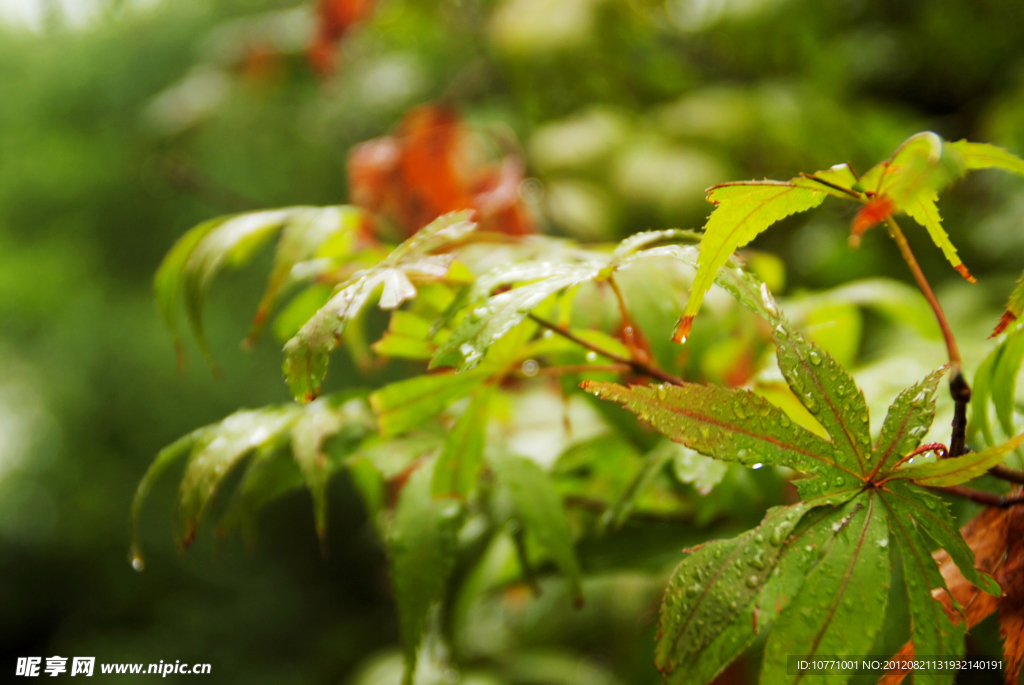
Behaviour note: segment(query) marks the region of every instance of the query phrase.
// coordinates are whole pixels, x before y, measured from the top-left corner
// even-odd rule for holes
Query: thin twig
[[[933,311],[942,333],[946,346],[951,368],[950,385],[950,392],[955,404],[955,408],[949,450],[949,457],[958,457],[966,452],[966,418],[967,406],[971,397],[971,390],[962,373],[962,361],[959,349],[950,325],[938,300],[912,252],[908,242],[894,218],[890,215],[885,219],[890,235],[895,241],[917,284]]]
[[[630,359],[604,349],[597,345],[578,337],[569,331],[557,325],[540,318],[533,314],[528,314],[529,318],[540,325],[585,348],[614,362],[630,367],[634,372],[674,385],[683,386],[684,381],[650,364],[638,360]]]
[[[932,487],[932,489],[969,500],[974,502],[988,506],[1002,508],[1006,508],[1017,505],[1024,504],[1024,495],[1009,497],[998,495],[961,486]]]
[[[954,377],[959,371],[961,364],[961,355],[950,326],[942,308],[911,250],[905,237],[895,220],[890,214],[885,220],[890,234],[896,243],[904,259],[908,265],[920,289],[934,312],[942,333],[947,349]]]
[[[801,177],[818,183],[835,190],[846,194],[854,198],[854,199],[862,201],[862,195],[852,190],[825,180],[814,174],[801,173]]]
[[[636,345],[636,337],[640,332],[629,315],[624,296],[613,275],[609,275],[608,282],[616,298],[619,308],[623,339],[633,359],[641,361],[648,361],[648,356]]]
[[[590,364],[568,365],[542,367],[533,375],[522,372],[516,375],[527,377],[534,375],[564,375],[593,372],[596,373],[621,373],[631,371],[632,367],[626,364]]]
[[[1024,485],[1024,472],[1012,469],[1002,466],[996,466],[989,470],[988,474],[992,476],[1012,483]]]

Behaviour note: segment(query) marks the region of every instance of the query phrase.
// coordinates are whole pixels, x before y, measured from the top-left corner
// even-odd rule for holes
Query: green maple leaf
[[[1005,150],[991,145],[964,141],[944,142],[936,133],[924,132],[912,136],[899,146],[890,158],[873,167],[859,179],[848,165],[840,164],[826,171],[796,177],[788,181],[745,181],[722,184],[709,189],[707,199],[716,205],[704,228],[697,274],[674,337],[678,343],[684,341],[716,274],[733,252],[785,217],[817,207],[829,196],[866,205],[855,224],[864,216],[863,226],[855,229],[855,235],[891,215],[905,213],[924,228],[952,266],[968,279],[973,281],[944,228],[937,204],[939,193],[951,183],[972,170],[997,168],[1024,176],[1024,161]]]
[[[394,309],[418,294],[413,280],[435,281],[446,277],[455,257],[452,253],[432,254],[456,241],[476,227],[470,220],[471,212],[464,211],[443,215],[400,245],[379,264],[357,273],[348,281],[339,285],[333,295],[285,346],[284,372],[293,396],[297,399],[308,402],[317,396],[327,371],[329,355],[344,334],[346,329],[379,291],[379,306],[383,309]]]
[[[791,328],[766,290],[749,277],[734,275],[719,282],[768,319],[773,328],[779,366],[795,396],[828,432],[828,440],[805,430],[776,406],[746,390],[694,384],[625,387],[614,383],[586,382],[583,388],[619,403],[666,436],[708,456],[749,466],[786,466],[804,475],[795,482],[803,501],[770,510],[757,528],[737,538],[712,542],[694,550],[676,569],[663,602],[656,665],[675,682],[707,683],[769,627],[761,683],[798,683],[804,674],[787,674],[788,656],[868,654],[884,618],[890,580],[890,547],[899,546],[911,616],[911,634],[934,655],[954,657],[963,652],[963,633],[948,620],[929,590],[945,586],[935,567],[926,537],[948,551],[966,577],[989,593],[999,594],[998,584],[975,569],[972,556],[944,502],[921,486],[958,484],[981,474],[1024,441],[1023,435],[995,448],[929,464],[903,464],[919,445],[934,419],[934,396],[943,368],[897,396],[874,442],[864,396],[851,377],[835,360]],[[922,682],[949,683],[953,676],[924,676]]]
[[[202,315],[206,293],[217,275],[227,266],[238,268],[250,262],[261,247],[277,233],[281,233],[268,283],[254,319],[250,339],[258,335],[279,294],[288,285],[293,266],[325,255],[325,247],[338,252],[339,239],[350,241],[364,219],[364,210],[348,206],[310,207],[300,206],[220,217],[204,222],[184,234],[166,255],[155,276],[154,287],[158,308],[165,324],[172,336],[180,359],[183,348],[178,317],[178,301],[183,295],[187,316],[201,350],[211,367],[216,368],[205,338]]]
[[[142,564],[137,528],[142,507],[153,485],[169,466],[179,459],[188,456],[175,507],[176,537],[181,548],[189,546],[195,538],[201,519],[229,473],[248,459],[244,473],[220,521],[219,529],[223,532],[246,519],[258,508],[305,483],[312,493],[317,531],[323,542],[326,525],[326,485],[329,477],[341,467],[342,461],[374,430],[372,413],[358,391],[323,398],[304,406],[292,403],[236,412],[219,422],[199,428],[162,449],[138,486],[132,506],[133,556]],[[327,440],[333,441],[329,455],[326,447]]]
[[[1008,329],[1005,336],[983,361],[979,366],[974,379],[974,387],[971,400],[973,409],[972,425],[974,430],[980,430],[987,444],[993,446],[997,444],[989,416],[989,402],[994,406],[998,423],[1006,435],[1013,435],[1015,430],[1013,417],[1016,409],[1016,387],[1018,373],[1024,360],[1024,325],[1017,323]]]
[[[484,360],[488,349],[514,329],[532,312],[554,295],[591,281],[607,281],[619,270],[637,265],[648,259],[669,256],[677,258],[692,266],[697,264],[697,250],[690,245],[669,245],[651,247],[654,243],[698,237],[692,231],[671,229],[638,233],[623,240],[609,253],[552,246],[550,251],[560,256],[562,260],[526,261],[500,266],[483,275],[457,299],[451,308],[452,312],[463,312],[461,318],[442,318],[441,324],[453,324],[450,335],[436,349],[430,363],[431,368],[442,366],[454,366],[460,371],[474,368]]]

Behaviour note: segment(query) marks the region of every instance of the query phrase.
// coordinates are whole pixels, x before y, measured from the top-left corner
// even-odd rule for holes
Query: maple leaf
[[[691,293],[673,338],[678,342],[684,342],[689,333],[690,325],[713,281],[714,275],[736,249],[745,245],[773,224],[790,215],[808,210],[821,204],[827,195],[824,190],[800,186],[793,182],[752,181],[715,186],[709,190],[707,197],[716,207],[705,226],[705,233],[701,243],[697,275],[692,286]]]
[[[444,278],[455,258],[453,254],[431,254],[458,240],[477,227],[470,219],[472,212],[464,211],[443,215],[397,247],[379,264],[355,274],[352,278],[338,286],[335,293],[285,346],[284,372],[294,397],[307,402],[316,397],[327,369],[329,353],[337,344],[349,324],[362,310],[376,292],[380,289],[379,306],[383,309],[394,309],[417,294],[413,280],[435,281]]]
[[[962,536],[974,553],[976,566],[998,580],[1003,591],[1001,598],[985,594],[964,576],[945,550],[937,550],[926,566],[939,571],[945,586],[933,583],[932,595],[942,608],[950,623],[956,625],[959,630],[970,629],[998,610],[1001,634],[1007,663],[1004,671],[1006,685],[1014,685],[1018,682],[1024,658],[1024,585],[1021,581],[1024,570],[1024,511],[1020,507],[987,509],[969,521],[961,530]],[[930,646],[911,639],[898,652],[898,656],[912,658],[916,653],[925,654]],[[880,680],[880,685],[899,685],[911,671],[904,669],[892,669]],[[1022,493],[1019,487],[1012,496],[1018,496]]]
[[[890,546],[899,547],[911,617],[911,635],[934,655],[955,656],[963,652],[963,635],[930,594],[931,587],[945,587],[931,560],[926,536],[945,549],[966,579],[996,596],[1000,587],[976,569],[972,552],[961,537],[944,502],[921,486],[960,483],[981,474],[1024,441],[1024,435],[988,450],[930,464],[905,465],[934,420],[934,392],[945,369],[938,370],[897,397],[886,416],[878,439],[872,442],[866,401],[850,375],[832,358],[791,328],[766,290],[748,276],[721,283],[772,324],[779,366],[793,393],[828,433],[825,439],[799,426],[785,412],[749,391],[694,384],[626,387],[606,382],[584,382],[583,387],[601,397],[619,402],[650,426],[703,455],[752,467],[787,466],[805,475],[795,483],[803,501],[770,510],[759,527],[738,538],[713,542],[691,551],[676,570],[663,602],[656,665],[677,682],[709,682],[750,644],[761,631],[769,629],[761,683],[797,683],[804,674],[788,675],[788,656],[867,654],[884,619],[890,576]],[[950,682],[946,676],[937,676],[929,682]]]
[[[250,262],[262,246],[276,234],[280,235],[270,276],[251,328],[249,342],[257,337],[283,289],[295,281],[293,268],[300,263],[310,263],[325,245],[340,239],[354,242],[366,223],[366,212],[350,206],[316,207],[301,206],[219,217],[202,223],[188,231],[175,243],[162,262],[154,278],[154,290],[161,317],[173,337],[180,365],[183,361],[183,346],[178,318],[179,297],[184,299],[187,316],[201,351],[211,367],[217,368],[206,342],[202,318],[206,293],[217,275],[227,266],[238,268]],[[307,268],[306,275],[312,275],[315,270]]]
[[[1014,415],[1016,408],[1016,386],[1018,373],[1024,361],[1024,326],[1018,323],[1006,331],[1006,335],[986,357],[979,366],[975,374],[971,401],[973,429],[979,430],[988,445],[998,444],[990,420],[989,403],[993,404],[998,423],[1006,436],[1015,434]]]
[[[440,214],[466,208],[476,209],[482,230],[520,235],[533,232],[533,222],[518,194],[524,173],[523,162],[512,154],[492,163],[474,161],[486,157],[477,139],[471,135],[458,113],[449,106],[425,105],[409,110],[393,134],[361,143],[350,150],[348,172],[351,196],[354,203],[378,213],[394,223],[407,235]]]
[[[162,449],[138,486],[132,506],[132,551],[135,565],[141,568],[142,560],[137,527],[142,508],[154,483],[172,463],[188,455],[184,476],[180,484],[175,508],[176,536],[180,547],[189,547],[195,538],[201,519],[229,473],[246,459],[245,472],[220,521],[219,530],[223,532],[251,515],[256,508],[305,483],[312,493],[318,534],[323,544],[326,526],[326,483],[331,474],[341,467],[337,455],[347,455],[373,431],[372,415],[364,399],[357,393],[345,393],[323,398],[304,407],[293,403],[254,410],[239,410],[219,422],[199,428]],[[323,448],[328,437],[335,438],[335,458],[328,458]]]
[[[898,213],[905,213],[926,229],[931,239],[954,268],[969,281],[974,281],[942,225],[937,203],[939,192],[969,171],[995,167],[1024,176],[1024,161],[1005,150],[991,145],[963,141],[946,143],[935,133],[924,132],[912,136],[899,146],[890,158],[875,166],[860,178],[845,163],[813,174],[799,176],[788,181],[748,181],[723,184],[709,188],[707,200],[717,205],[705,225],[697,276],[673,337],[678,342],[684,342],[705,294],[713,282],[713,275],[733,252],[785,217],[817,207],[828,195],[863,204],[852,224],[851,243],[856,247],[864,231]]]

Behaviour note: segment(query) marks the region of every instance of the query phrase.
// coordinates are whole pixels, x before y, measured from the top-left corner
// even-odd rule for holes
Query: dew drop
[[[759,585],[760,581],[758,575],[750,575],[746,580],[746,585],[750,588],[755,588]]]
[[[658,385],[657,391],[658,397],[662,400],[666,400],[667,396],[667,388],[663,385]]]
[[[888,547],[890,541],[886,538],[882,538],[877,541],[879,542],[878,543],[879,547],[884,548]]]
[[[596,360],[597,359],[597,355],[596,353],[591,351],[586,354],[586,360],[591,362]]]
[[[520,368],[524,376],[531,377],[536,376],[539,372],[540,368],[538,363],[534,359],[525,360]]]
[[[733,410],[736,418],[741,420],[746,419],[747,415],[745,410],[740,402],[734,404]]]
[[[789,427],[792,423],[788,416],[784,414],[782,414],[779,419],[780,423],[783,427]]]
[[[753,464],[751,468],[755,470],[759,470],[763,467],[763,463],[759,462]]]
[[[809,354],[809,358],[812,364],[816,366],[820,366],[822,362],[822,358],[820,353],[816,350],[812,349]]]
[[[686,593],[687,597],[694,597],[702,591],[702,586],[698,584],[694,584],[686,587]]]
[[[132,567],[135,571],[140,572],[144,570],[145,564],[143,559],[140,555],[136,554],[132,556],[130,562]]]

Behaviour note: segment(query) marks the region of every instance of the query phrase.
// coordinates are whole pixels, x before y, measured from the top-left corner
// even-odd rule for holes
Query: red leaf
[[[851,243],[855,246],[859,245],[860,237],[869,229],[889,216],[895,208],[893,201],[884,195],[874,198],[864,205],[853,220],[851,230]]]
[[[365,142],[354,147],[349,155],[348,170],[351,201],[383,216],[398,226],[408,236],[443,213],[470,208],[476,210],[482,230],[520,235],[533,232],[533,221],[519,197],[519,188],[524,172],[522,161],[510,155],[495,163],[483,162],[478,139],[472,136],[456,111],[448,107],[426,105],[409,111],[393,134]]]
[[[1010,311],[1005,311],[996,326],[988,338],[996,337],[1006,330],[1018,317]]]
[[[375,0],[319,0],[316,9],[317,28],[315,36],[307,51],[307,56],[314,69],[321,74],[330,74],[335,68],[334,55],[337,44],[352,25],[368,17],[374,8]]]

